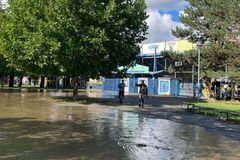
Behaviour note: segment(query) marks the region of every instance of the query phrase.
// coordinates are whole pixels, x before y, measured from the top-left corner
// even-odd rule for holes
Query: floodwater
[[[20,92],[10,91],[0,93],[0,159],[19,160],[116,160],[175,160],[190,159],[194,160],[203,159],[215,160],[226,159],[240,159],[240,142],[223,136],[217,135],[201,127],[187,124],[174,122],[170,120],[149,117],[144,114],[121,110],[116,107],[110,107],[102,105],[63,105],[59,105],[48,98],[52,96],[64,96],[71,95],[71,93],[57,92],[30,92],[24,91]]]

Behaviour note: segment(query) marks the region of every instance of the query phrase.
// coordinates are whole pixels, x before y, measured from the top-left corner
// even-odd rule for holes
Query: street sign
[[[182,66],[182,61],[178,61],[176,62],[175,63],[176,68],[177,67]]]

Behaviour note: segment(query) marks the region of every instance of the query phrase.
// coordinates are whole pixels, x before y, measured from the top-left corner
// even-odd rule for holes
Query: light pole
[[[194,73],[195,75],[194,71],[195,73],[194,68],[194,64],[192,67],[192,85],[193,93],[193,97],[196,97],[196,94],[194,92]],[[176,75],[176,72],[175,73]]]
[[[157,60],[156,56],[157,52],[157,46],[155,46],[154,49],[154,59],[153,72],[156,72],[157,70]]]
[[[200,46],[202,45],[198,45],[198,80],[197,84],[198,90],[198,101],[199,103],[200,93],[200,57],[201,59],[200,52]]]
[[[166,72],[167,68],[167,59],[165,57],[164,61],[165,59],[165,64],[164,69]]]

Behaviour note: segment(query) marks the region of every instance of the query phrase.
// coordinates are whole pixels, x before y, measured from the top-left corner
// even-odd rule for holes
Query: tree
[[[162,51],[161,54],[163,57],[167,59],[170,64],[169,65],[169,70],[168,68],[169,73],[172,73],[178,71],[188,71],[192,69],[192,66],[197,66],[197,62],[196,58],[197,56],[197,52],[195,50],[191,50],[189,51],[182,52],[170,51]],[[176,66],[175,63],[176,62],[180,62],[182,63]]]
[[[77,97],[77,92],[79,76],[84,77],[97,77],[100,75],[105,75],[117,69],[117,65],[127,65],[133,61],[140,50],[137,44],[144,40],[147,28],[146,22],[145,21],[147,17],[145,12],[146,6],[144,0],[108,0],[110,1],[102,0],[85,0],[81,1],[61,0],[51,1],[48,13],[49,18],[54,24],[51,28],[58,41],[60,42],[60,49],[57,53],[58,61],[63,67],[64,72],[69,74],[73,78],[74,84],[74,97]]]
[[[240,24],[238,12],[237,12],[240,8],[238,0],[227,1],[223,0],[188,0],[190,5],[184,10],[185,14],[181,15],[180,20],[187,28],[181,28],[177,27],[173,32],[173,36],[174,35],[181,38],[186,38],[198,44],[204,44],[201,48],[201,57],[202,59],[201,64],[202,68],[206,75],[217,76],[222,76],[222,72],[223,74],[227,65],[233,72],[231,73],[240,73],[240,51],[238,47],[236,42],[233,37],[237,38],[240,34]],[[233,74],[232,77],[239,77],[240,74]]]
[[[46,16],[46,12],[48,5],[47,0],[38,1],[32,0],[21,0],[17,1],[13,0],[8,1],[9,6],[4,12],[1,16],[3,23],[3,28],[2,32],[1,37],[4,43],[3,48],[3,54],[6,59],[11,67],[19,72],[32,75],[45,77],[50,74],[56,74],[60,71],[56,59],[52,53],[59,49],[59,43],[49,35],[50,35],[48,28],[51,24],[47,21]]]
[[[74,84],[74,96],[77,96],[77,92],[79,77],[96,77],[108,74],[116,70],[118,65],[127,65],[131,63],[139,52],[138,44],[145,39],[147,26],[145,21],[147,17],[145,10],[146,6],[144,0],[87,0],[76,1],[68,0],[44,0],[40,1],[30,0],[9,0],[9,6],[2,16],[4,28],[1,35],[3,40],[4,57],[12,67],[19,71],[30,74],[42,76],[60,74],[72,77]]]
[[[8,75],[7,71],[8,71],[6,59],[3,57],[3,42],[1,38],[0,41],[0,76],[1,86],[3,89],[4,77],[7,73]],[[4,11],[3,6],[1,0],[0,2],[0,31],[2,31],[4,26],[3,27],[1,16],[2,15]]]

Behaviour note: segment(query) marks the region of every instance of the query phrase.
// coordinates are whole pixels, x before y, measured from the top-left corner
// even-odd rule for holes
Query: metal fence
[[[121,80],[122,79],[112,79],[106,78],[103,80],[103,84],[102,89],[103,87],[103,92],[108,92],[117,93],[118,91],[118,86]],[[148,85],[147,83],[148,89],[149,96],[150,95],[157,95],[158,93],[158,80],[156,79],[148,79]],[[134,84],[138,83],[138,79],[136,78],[131,78],[129,79],[128,80],[128,93],[138,93],[138,87]]]
[[[121,79],[114,79],[106,78],[104,79],[103,80],[102,87],[102,91],[105,92],[112,92],[114,94],[115,92],[115,95],[118,91],[119,90],[118,87],[119,84]]]
[[[169,84],[170,86],[170,95],[173,96],[193,96],[193,89],[191,84],[185,85],[187,84],[180,84],[178,80],[174,80],[172,79]],[[121,79],[115,78],[117,79],[105,78],[103,81],[102,87],[102,91],[105,93],[117,94],[119,89],[118,88],[119,82],[120,84]],[[159,83],[159,79],[151,79],[149,78],[146,82],[146,83],[148,87],[148,94],[151,95],[158,95],[159,93],[159,88],[161,88]],[[128,84],[127,91],[125,92],[132,93],[138,93],[138,87],[134,84],[139,83],[137,78],[130,78],[124,81]]]
[[[129,93],[137,93],[138,91],[138,89],[135,84],[138,83],[138,79],[136,78],[130,78],[129,81]]]
[[[148,79],[148,94],[151,95],[158,95],[158,79]]]
[[[173,96],[179,96],[179,81],[177,80],[171,80],[170,83],[170,95]]]

